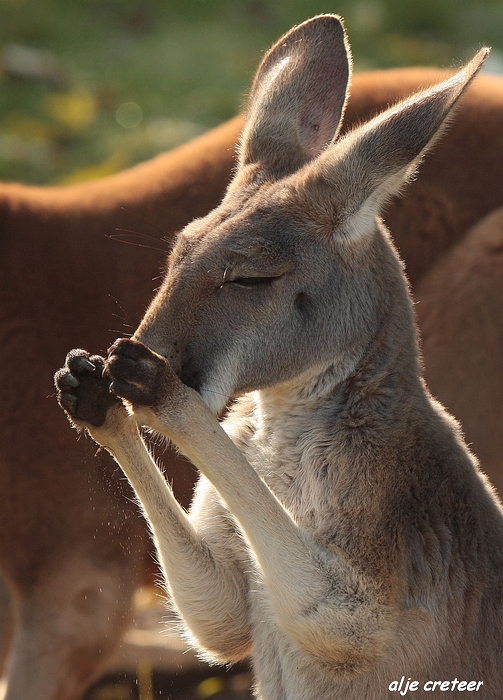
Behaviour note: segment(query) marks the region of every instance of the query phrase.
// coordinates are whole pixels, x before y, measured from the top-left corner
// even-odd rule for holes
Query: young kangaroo
[[[320,16],[290,31],[266,55],[253,82],[236,175],[221,205],[208,216],[192,223],[180,235],[169,260],[166,278],[132,340],[118,340],[106,360],[75,349],[55,377],[61,404],[75,423],[111,452],[129,478],[150,523],[169,590],[191,640],[208,659],[229,663],[250,654],[254,663],[257,697],[266,700],[355,700],[388,698],[390,684],[403,676],[416,682],[416,697],[430,697],[428,681],[450,681],[450,697],[464,697],[465,681],[476,682],[481,696],[495,700],[503,695],[503,519],[501,510],[461,438],[457,424],[428,393],[422,380],[412,307],[401,263],[378,216],[386,199],[406,182],[486,56],[485,49],[448,81],[406,100],[341,138],[337,137],[346,102],[351,63],[344,31],[337,16]],[[145,425],[171,439],[202,473],[189,515],[178,504],[140,437],[137,425]],[[236,402],[221,425],[216,418],[230,399]]]

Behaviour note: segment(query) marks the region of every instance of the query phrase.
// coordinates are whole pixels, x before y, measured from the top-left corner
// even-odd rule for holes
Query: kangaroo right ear
[[[337,225],[345,224],[346,235],[372,231],[375,218],[389,197],[399,192],[402,187],[414,174],[421,159],[443,131],[457,102],[481,67],[490,50],[485,47],[477,53],[472,60],[450,78],[405,100],[390,108],[370,121],[356,128],[324,151],[314,162],[307,165],[301,177],[306,199],[315,207],[323,220],[329,222],[337,221]]]
[[[249,96],[248,111],[240,148],[240,166],[257,165],[268,178],[276,178],[290,174],[319,154],[328,143],[336,137],[344,113],[351,71],[351,54],[341,19],[334,15],[320,15],[296,27],[283,36],[266,54],[255,76]]]

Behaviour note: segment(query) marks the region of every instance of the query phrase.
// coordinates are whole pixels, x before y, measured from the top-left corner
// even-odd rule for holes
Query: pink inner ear
[[[250,118],[245,129],[242,150],[243,158],[241,162],[261,162],[264,166],[277,174],[291,172],[318,155],[336,135],[345,109],[347,89],[351,71],[351,58],[342,23],[338,17],[331,15],[323,15],[315,18],[293,29],[274,46],[265,57],[256,75],[250,95]]]
[[[303,149],[314,159],[323,149],[338,133],[343,115],[345,100],[341,98],[341,89],[332,89],[332,94],[326,95],[321,100],[316,98],[306,105],[300,115],[299,141]],[[345,96],[345,81],[343,92]]]
[[[304,95],[301,99],[299,114],[299,140],[304,150],[312,157],[317,156],[329,142],[337,136],[344,113],[351,70],[351,58],[349,50],[344,40],[343,30],[341,25],[339,41],[334,41],[334,37],[324,38],[325,47],[322,54],[318,47],[305,57],[303,69],[305,77]]]

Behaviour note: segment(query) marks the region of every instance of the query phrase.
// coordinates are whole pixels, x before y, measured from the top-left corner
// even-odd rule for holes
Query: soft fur
[[[165,280],[132,340],[117,340],[106,361],[75,350],[55,377],[61,403],[73,420],[114,455],[135,489],[152,529],[170,593],[193,642],[207,657],[226,662],[251,654],[257,679],[256,695],[264,700],[388,699],[390,682],[404,675],[420,682],[417,698],[430,696],[421,689],[426,680],[459,678],[484,682],[482,696],[496,700],[502,695],[503,609],[503,514],[462,439],[457,424],[429,394],[422,379],[411,302],[401,263],[378,215],[387,199],[410,177],[484,59],[484,50],[452,78],[403,102],[338,140],[338,117],[344,113],[350,64],[344,31],[337,16],[317,17],[286,34],[266,55],[253,84],[237,172],[220,207],[182,232],[170,257]],[[140,437],[137,424],[144,424],[171,439],[202,473],[191,514],[181,509]],[[221,427],[215,417],[232,397],[240,397]],[[327,81],[312,91],[313,80]]]

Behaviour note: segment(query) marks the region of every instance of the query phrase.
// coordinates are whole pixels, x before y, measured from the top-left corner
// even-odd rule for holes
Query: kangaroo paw
[[[73,423],[80,427],[85,427],[85,423],[98,428],[105,423],[108,411],[113,406],[121,403],[120,399],[110,392],[110,381],[103,373],[105,362],[103,358],[97,355],[90,356],[87,351],[80,349],[71,350],[66,358],[65,366],[56,372],[54,379],[58,394],[58,402]]]

